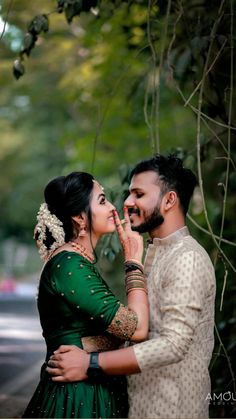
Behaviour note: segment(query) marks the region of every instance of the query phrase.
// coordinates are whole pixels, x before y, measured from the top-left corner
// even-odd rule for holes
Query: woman
[[[35,229],[35,237],[41,257],[46,261],[41,276],[38,295],[38,306],[41,324],[47,347],[46,361],[42,368],[40,383],[22,417],[73,418],[85,418],[100,417],[105,418],[126,417],[128,408],[127,402],[126,381],[120,377],[91,377],[84,382],[70,383],[56,383],[51,381],[46,369],[48,359],[61,344],[72,344],[91,352],[97,352],[116,348],[127,340],[136,341],[146,340],[148,329],[148,307],[147,292],[142,263],[143,244],[141,236],[131,230],[127,209],[125,209],[125,227],[123,228],[113,205],[107,201],[102,187],[90,174],[82,172],[74,172],[66,176],[59,177],[49,182],[44,191],[45,203],[41,205],[37,218],[38,222]],[[116,227],[120,238],[124,253],[126,277],[126,287],[128,306],[124,307],[111,291],[94,266],[95,261],[94,250],[98,240],[103,234],[112,233]]]

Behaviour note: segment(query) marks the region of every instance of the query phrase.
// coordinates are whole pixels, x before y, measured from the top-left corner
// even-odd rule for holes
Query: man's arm
[[[51,357],[48,363],[47,371],[52,375],[52,381],[65,382],[82,381],[88,378],[86,373],[89,365],[90,354],[75,346],[62,345]],[[112,351],[102,352],[99,355],[99,364],[106,375],[128,375],[141,372],[132,346],[130,347],[121,349]]]

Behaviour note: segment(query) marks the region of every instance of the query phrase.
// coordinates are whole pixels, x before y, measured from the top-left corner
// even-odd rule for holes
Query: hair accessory
[[[51,253],[55,251],[59,247],[65,244],[65,233],[63,228],[63,224],[55,215],[50,212],[46,203],[42,203],[40,207],[39,211],[37,215],[37,219],[38,223],[36,225],[34,232],[34,237],[37,243],[38,249],[41,259],[46,260],[50,257]],[[48,229],[55,240],[49,248],[44,243],[47,238],[46,233],[46,229]]]

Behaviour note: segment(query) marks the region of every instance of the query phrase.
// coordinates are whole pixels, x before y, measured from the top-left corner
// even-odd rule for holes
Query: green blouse
[[[73,344],[82,348],[81,336],[99,335],[103,334],[111,323],[121,305],[120,301],[116,298],[98,272],[94,265],[77,253],[73,252],[63,251],[55,256],[46,264],[42,274],[39,286],[38,299],[38,308],[40,316],[40,320],[48,350],[48,357],[60,344]]]
[[[119,343],[131,337],[137,327],[137,317],[135,313],[122,305],[114,295],[93,264],[76,252],[62,251],[46,263],[41,275],[38,293],[38,307],[43,334],[47,347],[46,361],[42,368],[40,382],[29,404],[24,413],[23,417],[71,418],[112,417],[127,417],[127,400],[126,381],[124,377],[118,377],[108,376],[100,382],[88,380],[74,383],[58,383],[51,381],[49,376],[45,369],[47,361],[53,352],[61,345],[76,345],[80,348],[84,348],[83,339],[92,341],[92,351],[109,349],[109,345],[102,349],[105,340],[105,346],[111,341],[117,345],[117,337]],[[102,340],[101,349],[98,348]]]

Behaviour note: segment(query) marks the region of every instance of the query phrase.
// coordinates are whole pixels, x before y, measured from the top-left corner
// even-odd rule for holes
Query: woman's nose
[[[109,201],[110,206],[109,210],[110,208],[111,211],[116,209],[114,205]]]

